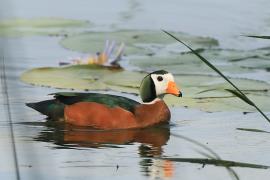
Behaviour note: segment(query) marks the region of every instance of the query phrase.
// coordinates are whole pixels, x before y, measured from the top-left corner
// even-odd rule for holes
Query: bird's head
[[[181,92],[177,86],[174,80],[174,78],[172,74],[164,70],[160,70],[151,73],[144,77],[144,78],[141,83],[140,88],[140,95],[142,99],[143,102],[147,103],[152,101],[157,98],[161,98],[166,94],[171,94],[180,97],[182,97],[182,93]]]

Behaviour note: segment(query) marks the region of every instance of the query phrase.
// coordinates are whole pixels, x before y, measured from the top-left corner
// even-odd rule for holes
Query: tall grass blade
[[[241,99],[248,104],[252,106],[256,105],[245,96],[242,96],[238,91],[230,89],[224,89],[227,91],[231,93]]]
[[[254,107],[270,124],[270,120],[256,105],[256,104],[251,101],[238,87],[234,84],[220,71],[212,64],[197,52],[194,50],[189,46],[185,43],[170,33],[164,30],[161,30],[165,33],[170,36],[174,39],[179,42],[185,46],[194,54],[207,65],[222,77],[230,84],[235,88],[237,93],[237,97],[241,98],[243,100],[249,104],[250,105]]]

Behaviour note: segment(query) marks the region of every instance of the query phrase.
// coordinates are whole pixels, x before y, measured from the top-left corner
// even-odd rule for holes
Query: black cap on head
[[[156,71],[155,71],[149,74],[161,74],[162,75],[170,73],[164,70],[158,70]]]

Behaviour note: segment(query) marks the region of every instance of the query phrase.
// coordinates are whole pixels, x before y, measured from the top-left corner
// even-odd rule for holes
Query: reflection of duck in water
[[[162,146],[158,147],[149,146],[149,144],[141,144],[139,147],[139,154],[141,157],[142,158],[140,162],[141,170],[145,176],[149,176],[152,179],[170,179],[173,177],[174,173],[174,167],[173,162],[168,160],[158,159],[158,158],[162,157],[163,150]]]
[[[142,159],[140,163],[141,168],[144,175],[150,177],[150,179],[170,179],[173,177],[174,173],[174,162],[167,160],[157,159],[149,158],[147,159]]]
[[[48,122],[44,124],[48,127],[40,132],[38,136],[34,139],[37,141],[48,142],[58,145],[57,149],[58,148],[81,148],[79,147],[88,148],[117,148],[121,145],[131,145],[134,143],[140,143],[138,149],[138,153],[141,158],[139,166],[140,165],[142,172],[145,176],[165,178],[164,177],[173,177],[173,162],[154,158],[162,157],[163,151],[163,146],[166,145],[170,137],[170,126],[165,126],[153,127],[141,129],[111,130],[101,130],[93,129],[82,127],[76,127],[65,124],[53,123],[48,123]]]
[[[143,79],[140,88],[140,94],[143,102],[142,104],[133,100],[123,97],[108,94],[88,93],[55,93],[55,99],[34,103],[29,103],[26,105],[46,115],[50,118],[56,120],[63,120],[68,124],[79,126],[89,126],[100,129],[119,129],[142,128],[168,122],[170,119],[170,112],[162,97],[166,94],[171,94],[177,96],[182,96],[174,81],[172,74],[164,70],[160,70],[149,74]]]
[[[150,147],[151,151],[158,155],[162,155],[162,146],[166,144],[169,139],[170,132],[168,127],[156,127],[141,129],[112,130],[102,130],[92,129],[81,127],[76,127],[64,124],[54,124],[50,125],[47,125],[49,129],[43,130],[35,140],[39,141],[48,142],[52,142],[63,147],[71,145],[74,147],[91,147],[89,148],[107,147],[121,145],[125,145],[137,142],[144,144]],[[140,150],[140,154],[145,152],[141,148]]]

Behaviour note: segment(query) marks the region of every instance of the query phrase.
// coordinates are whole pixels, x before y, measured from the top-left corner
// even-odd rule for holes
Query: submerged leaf
[[[235,128],[238,130],[244,131],[257,132],[266,133],[270,133],[270,132],[258,129],[244,128]]]
[[[226,167],[235,167],[250,168],[267,169],[269,169],[270,167],[270,166],[262,165],[257,164],[247,163],[232,161],[217,159],[213,159],[195,158],[159,158],[163,160],[168,160],[176,162],[183,162],[192,163],[208,165],[212,165]]]
[[[264,36],[250,35],[245,36],[248,37],[257,38],[266,39],[270,39],[270,36]]]

